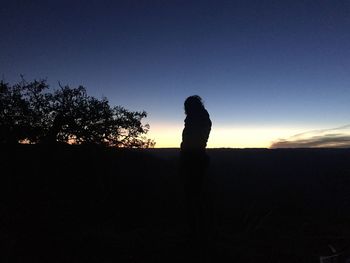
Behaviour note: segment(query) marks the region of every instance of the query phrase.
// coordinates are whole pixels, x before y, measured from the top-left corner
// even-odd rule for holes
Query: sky
[[[21,73],[28,80],[46,78],[51,87],[58,88],[58,82],[72,86],[84,85],[89,94],[99,98],[106,95],[112,105],[121,105],[130,110],[144,110],[149,114],[145,121],[151,125],[148,137],[156,141],[156,147],[179,147],[185,117],[183,103],[187,96],[196,94],[202,97],[213,124],[207,147],[230,147],[235,148],[300,146],[299,139],[307,147],[321,145],[306,142],[330,136],[328,130],[337,129],[336,140],[328,142],[327,146],[350,145],[350,131],[342,128],[350,123],[350,0],[262,1],[258,0],[226,1],[155,0],[133,1],[20,1],[0,1],[0,72],[2,80],[11,83],[19,82]],[[303,134],[302,140],[296,135]]]

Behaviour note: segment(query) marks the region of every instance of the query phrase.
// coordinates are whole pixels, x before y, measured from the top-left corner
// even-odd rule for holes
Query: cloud
[[[337,128],[320,130],[313,131],[297,134],[289,138],[285,139],[280,139],[276,141],[271,144],[270,148],[346,148],[350,147],[350,125],[346,125]]]

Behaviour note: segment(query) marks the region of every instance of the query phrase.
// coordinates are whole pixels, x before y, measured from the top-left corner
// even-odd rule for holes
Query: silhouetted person
[[[205,210],[206,205],[204,201],[204,196],[206,193],[206,175],[209,164],[209,158],[206,152],[206,148],[207,142],[211,128],[211,121],[208,113],[204,106],[200,97],[196,95],[195,96],[191,96],[186,99],[184,105],[186,117],[182,137],[180,160],[181,160],[181,172],[184,179],[184,187],[186,199],[186,203],[188,223],[192,236],[197,245],[201,246],[207,242],[207,228]]]

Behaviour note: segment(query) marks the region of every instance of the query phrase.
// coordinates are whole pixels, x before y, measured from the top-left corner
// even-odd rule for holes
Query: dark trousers
[[[204,153],[181,154],[181,172],[183,177],[186,206],[187,220],[192,240],[196,246],[204,247],[208,241],[208,236],[207,199],[207,172],[209,165],[209,158],[204,151]]]

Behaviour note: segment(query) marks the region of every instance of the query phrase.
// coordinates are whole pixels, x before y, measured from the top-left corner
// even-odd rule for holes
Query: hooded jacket
[[[185,122],[184,128],[182,134],[181,152],[204,152],[205,150],[211,129],[212,124],[208,114],[207,110],[203,109],[202,110],[193,112],[187,115],[184,122]]]

